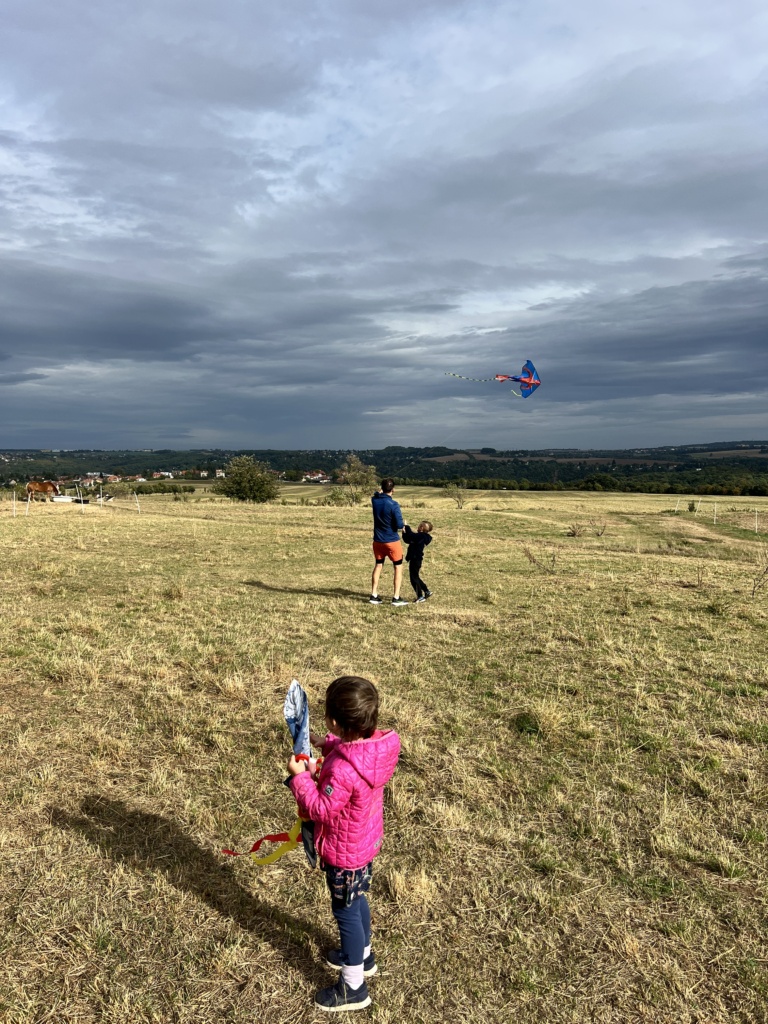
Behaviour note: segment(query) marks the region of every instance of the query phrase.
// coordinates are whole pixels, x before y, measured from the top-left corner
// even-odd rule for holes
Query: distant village
[[[60,488],[75,487],[86,489],[112,484],[123,483],[142,484],[168,481],[189,482],[227,478],[224,469],[218,468],[214,470],[157,470],[146,475],[136,474],[130,475],[93,471],[80,474],[58,476],[54,481]],[[315,484],[328,484],[332,482],[332,477],[322,470],[294,471],[272,471],[276,479]],[[39,477],[39,472],[28,476],[23,476],[18,479],[9,479],[4,482],[6,486],[13,487]],[[11,462],[8,456],[0,452],[0,464]],[[3,474],[0,470],[0,482]]]

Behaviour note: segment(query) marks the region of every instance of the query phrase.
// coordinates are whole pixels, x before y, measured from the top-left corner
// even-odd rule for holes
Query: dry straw
[[[371,892],[379,973],[372,983],[376,1024],[454,1022],[765,1022],[768,1003],[766,804],[766,588],[754,584],[762,564],[752,526],[754,499],[718,511],[717,519],[681,512],[664,496],[483,493],[479,512],[428,489],[405,491],[401,498],[427,508],[436,530],[423,569],[434,595],[426,604],[399,609],[368,606],[369,510],[292,504],[316,499],[316,489],[285,488],[285,505],[242,507],[221,499],[175,503],[162,496],[116,499],[111,507],[36,504],[25,520],[0,511],[2,614],[0,629],[3,958],[0,964],[0,1014],[4,1022],[166,1022],[282,1024],[314,1020],[311,993],[329,980],[320,952],[336,942],[323,880],[296,855],[261,873],[217,852],[291,823],[294,806],[282,780],[289,750],[281,699],[292,675],[303,680],[319,725],[324,688],[333,676],[353,671],[374,678],[382,692],[382,721],[403,734],[403,760],[386,798],[387,836]]]

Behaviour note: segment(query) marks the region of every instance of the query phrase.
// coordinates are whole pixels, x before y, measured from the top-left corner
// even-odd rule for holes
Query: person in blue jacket
[[[381,604],[382,600],[378,593],[378,585],[385,560],[389,558],[394,567],[394,588],[392,605],[397,607],[409,604],[400,595],[403,565],[403,552],[399,532],[405,526],[399,504],[393,498],[394,482],[390,477],[381,481],[381,490],[372,496],[372,505],[374,526],[373,539],[373,550],[375,562],[372,576],[370,604]]]

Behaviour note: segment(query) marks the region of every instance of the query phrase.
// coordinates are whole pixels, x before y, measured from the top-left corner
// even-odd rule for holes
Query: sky
[[[760,0],[661,0],[617,5],[614,0],[284,0],[279,4],[248,0],[5,0],[0,46],[0,448],[379,448],[388,445],[611,448],[768,438],[768,7]],[[531,358],[544,383],[529,400],[514,397],[505,384],[458,381],[445,371],[477,377],[516,372]]]

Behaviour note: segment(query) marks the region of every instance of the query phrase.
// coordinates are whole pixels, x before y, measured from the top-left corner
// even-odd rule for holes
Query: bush
[[[374,492],[378,485],[375,466],[364,464],[357,455],[350,455],[339,471],[338,476],[341,483],[345,484],[352,496],[352,500],[344,504],[357,504],[361,503],[364,495]]]
[[[465,481],[447,483],[442,489],[442,494],[455,502],[458,509],[462,509],[464,505],[466,498]]]
[[[340,507],[353,505],[361,502],[361,496],[341,486],[334,486],[324,497],[321,502],[325,505],[336,506]]]
[[[130,482],[109,485],[109,493],[115,496],[131,495],[135,491],[138,495],[167,494],[172,494],[176,495],[194,493],[196,489],[193,485],[172,483],[168,481],[159,481],[161,482],[140,484],[134,487]]]
[[[226,465],[226,477],[218,481],[212,489],[215,493],[224,495],[237,501],[263,503],[276,499],[279,495],[279,484],[267,465],[256,461],[250,456],[237,456]]]

